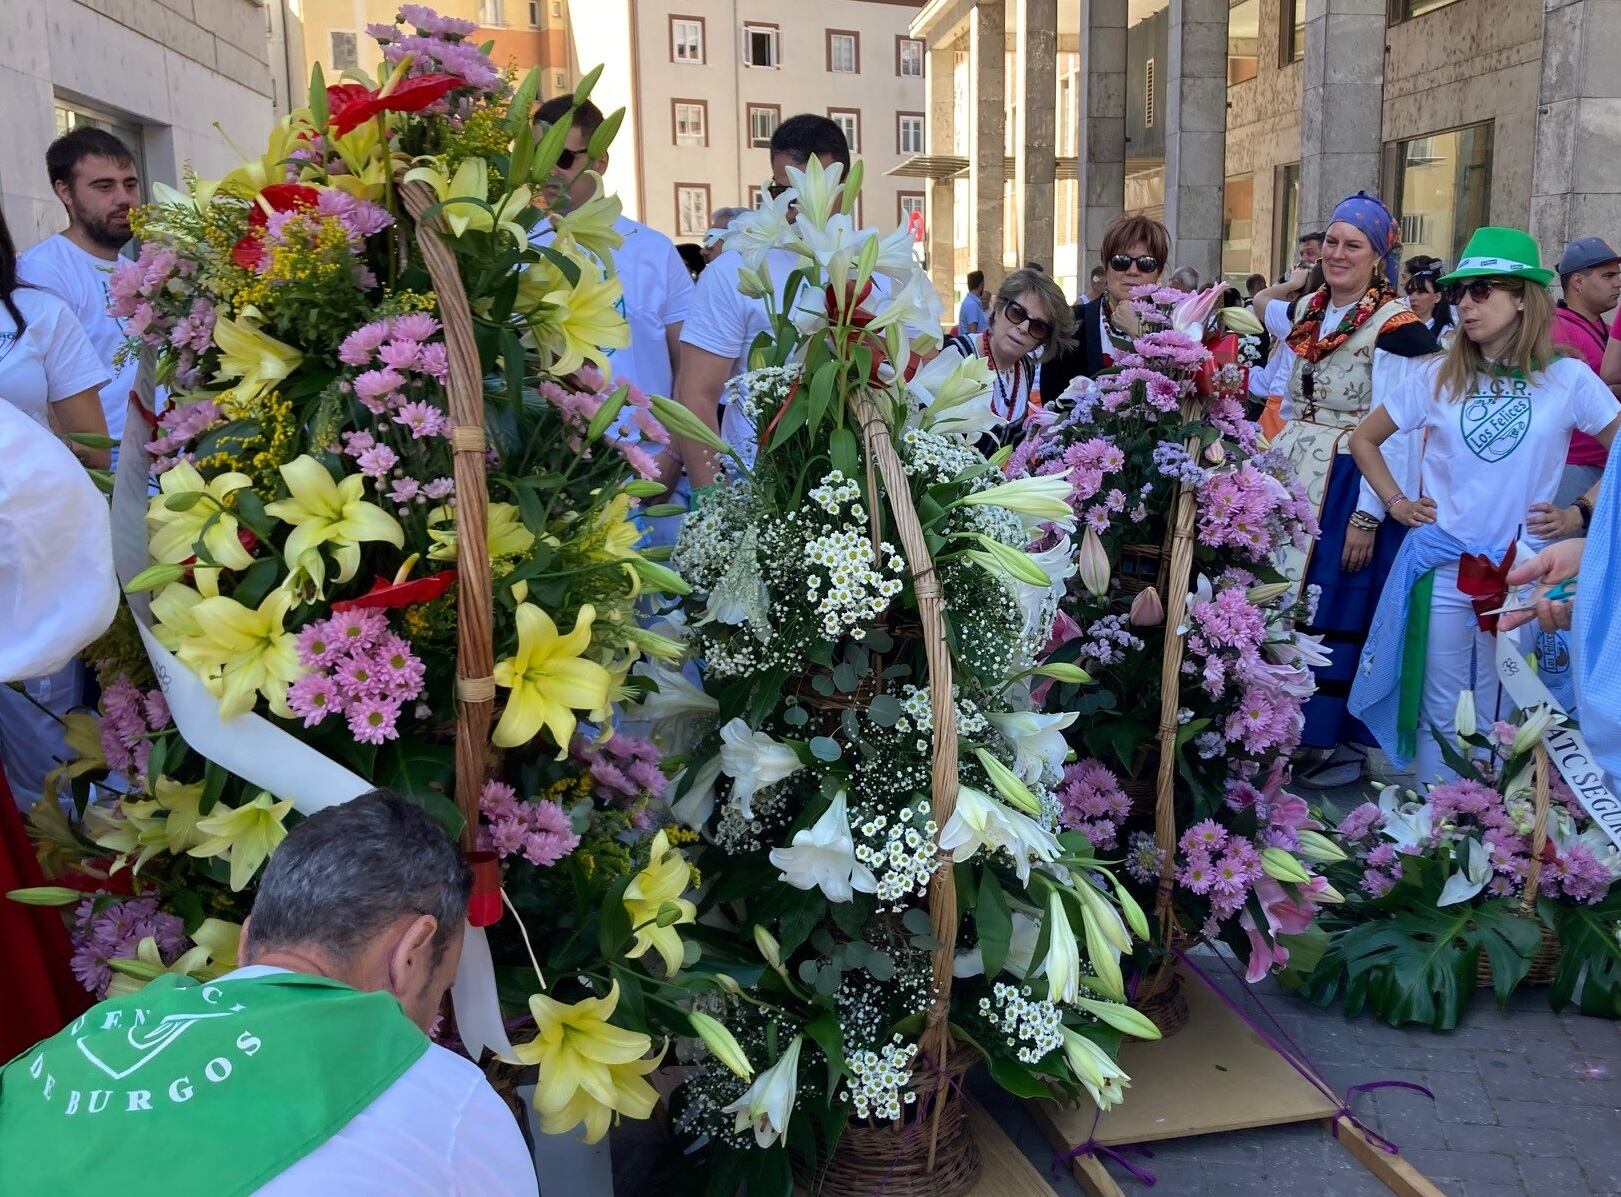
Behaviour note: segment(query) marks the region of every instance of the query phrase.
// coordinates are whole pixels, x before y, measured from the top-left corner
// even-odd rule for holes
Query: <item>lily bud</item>
[[[1475,699],[1472,689],[1466,687],[1459,694],[1455,709],[1455,726],[1457,734],[1460,738],[1472,736],[1477,732],[1477,719]]]
[[[1129,614],[1130,625],[1141,627],[1158,626],[1164,622],[1165,614],[1163,603],[1155,587],[1150,586],[1139,593],[1132,602]]]
[[[1331,839],[1315,831],[1304,830],[1297,833],[1300,844],[1300,855],[1313,862],[1326,863],[1340,862],[1347,859],[1346,853]]]
[[[1246,591],[1246,597],[1249,602],[1255,605],[1264,605],[1280,597],[1290,589],[1291,583],[1287,582],[1260,584]]]
[[[1000,796],[1028,815],[1037,816],[1040,812],[1039,802],[1025,784],[1009,769],[983,748],[978,748],[976,756]]]
[[[1130,1006],[1083,997],[1079,997],[1074,1004],[1115,1029],[1140,1039],[1155,1040],[1162,1038],[1162,1032],[1149,1018]]]
[[[1208,463],[1215,465],[1220,465],[1224,463],[1227,455],[1221,440],[1217,439],[1206,446],[1203,456]]]
[[[765,926],[757,923],[753,930],[754,940],[761,955],[772,968],[780,971],[782,967],[780,956],[780,944]]]
[[[726,1027],[710,1015],[695,1011],[688,1015],[693,1030],[714,1056],[736,1075],[745,1081],[752,1080],[755,1071],[737,1040]]]
[[[738,272],[738,289],[740,293],[747,297],[755,299],[767,299],[770,295],[770,288],[760,272],[743,265]]]
[[[1115,896],[1127,923],[1137,938],[1147,943],[1152,936],[1146,916],[1138,902],[1120,882],[1114,881]]]
[[[1262,850],[1260,862],[1263,870],[1267,875],[1277,881],[1304,884],[1310,881],[1310,875],[1290,853],[1280,848],[1270,847]]]
[[[715,979],[720,986],[733,996],[741,995],[741,988],[738,982],[727,973],[715,973]]]
[[[1096,532],[1089,525],[1082,539],[1078,564],[1078,573],[1087,590],[1095,597],[1102,597],[1107,593],[1112,569],[1106,552]]]
[[[1071,663],[1059,662],[1049,662],[1032,671],[1035,675],[1052,678],[1063,683],[1080,685],[1089,684],[1094,680],[1087,671]]]
[[[1534,709],[1528,716],[1517,732],[1510,749],[1511,755],[1517,755],[1530,751],[1541,739],[1544,734],[1554,723],[1556,716],[1551,706],[1545,704]]]
[[[1097,889],[1084,880],[1077,883],[1075,890],[1088,917],[1097,921],[1100,932],[1108,943],[1118,951],[1123,953],[1131,951],[1131,942],[1124,923],[1117,911]]]
[[[1333,886],[1325,881],[1321,889],[1310,895],[1313,901],[1320,904],[1343,904],[1345,900],[1343,895]]]
[[[84,899],[86,895],[83,891],[59,886],[41,886],[11,890],[4,895],[7,899],[24,905],[37,906],[61,906],[70,904]]]

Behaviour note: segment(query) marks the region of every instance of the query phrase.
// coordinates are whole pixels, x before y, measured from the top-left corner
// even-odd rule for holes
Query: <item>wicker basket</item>
[[[1520,912],[1522,918],[1537,920],[1536,906],[1550,807],[1550,764],[1546,747],[1540,741],[1534,749],[1533,775],[1534,818],[1526,877]],[[1536,986],[1551,985],[1560,958],[1561,946],[1557,936],[1551,928],[1544,926],[1529,969],[1521,983]],[[1488,957],[1482,952],[1477,963],[1477,986],[1484,989],[1494,988],[1494,976]]]
[[[1168,1039],[1184,1028],[1190,1019],[1190,1011],[1180,971],[1166,964],[1147,975],[1133,998],[1133,1004],[1143,1015],[1149,1018],[1160,1032],[1161,1039]]]
[[[1164,595],[1170,558],[1164,547],[1156,544],[1125,544],[1120,551],[1120,559],[1116,577],[1124,594],[1135,596],[1153,585]]]

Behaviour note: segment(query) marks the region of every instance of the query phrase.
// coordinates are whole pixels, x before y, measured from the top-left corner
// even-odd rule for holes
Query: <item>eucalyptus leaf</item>
[[[893,727],[901,717],[902,709],[899,702],[894,696],[887,694],[877,694],[868,706],[868,716],[881,727]]]
[[[809,715],[804,707],[796,705],[785,708],[782,715],[783,720],[789,727],[803,727],[809,722]]]
[[[817,736],[810,740],[808,746],[811,753],[817,760],[827,763],[839,760],[842,755],[842,750],[838,742],[826,736]]]

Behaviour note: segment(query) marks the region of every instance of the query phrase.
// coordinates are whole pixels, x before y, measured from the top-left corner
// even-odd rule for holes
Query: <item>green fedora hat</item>
[[[1555,272],[1541,265],[1539,248],[1535,240],[1523,230],[1507,227],[1481,226],[1473,233],[1456,268],[1438,281],[1443,285],[1472,278],[1487,277],[1518,277],[1546,286],[1552,282]]]

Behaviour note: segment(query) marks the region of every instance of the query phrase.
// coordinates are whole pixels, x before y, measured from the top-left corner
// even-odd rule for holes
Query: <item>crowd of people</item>
[[[1551,270],[1523,230],[1478,228],[1457,263],[1401,255],[1398,220],[1376,196],[1347,197],[1324,230],[1300,237],[1297,265],[1275,283],[1252,275],[1247,300],[1264,329],[1249,377],[1256,413],[1275,453],[1289,460],[1315,511],[1322,535],[1276,564],[1300,594],[1300,618],[1329,651],[1307,713],[1299,780],[1327,787],[1363,774],[1369,744],[1427,781],[1447,771],[1432,730],[1450,736],[1459,692],[1470,691],[1483,720],[1510,714],[1497,677],[1493,639],[1537,618],[1543,670],[1576,674],[1578,691],[1621,685],[1605,661],[1621,647],[1602,630],[1618,499],[1603,474],[1621,417],[1621,328],[1605,321],[1621,296],[1621,255],[1598,235],[1572,239]],[[82,557],[110,557],[105,525],[85,516],[89,469],[108,468],[129,409],[134,360],[120,351],[128,330],[108,312],[107,273],[128,240],[141,189],[132,153],[109,133],[80,127],[53,142],[44,165],[69,225],[20,255],[0,216],[0,580],[1,680],[0,746],[0,890],[34,883],[16,813],[41,797],[45,773],[64,757],[61,718],[85,699],[82,670],[51,647],[86,639],[63,622],[107,605],[112,574],[83,586]],[[297,827],[270,861],[244,941],[243,967],[214,986],[263,1016],[256,1037],[354,990],[393,993],[408,1020],[426,1026],[455,970],[455,935],[466,900],[466,871],[414,807],[380,794],[318,815]],[[994,289],[972,271],[943,350],[985,359],[1005,445],[1134,350],[1134,294],[1158,284],[1197,289],[1197,272],[1167,271],[1171,240],[1162,222],[1124,213],[1108,226],[1078,303],[1037,263],[1009,272]],[[397,1192],[505,1192],[525,1170],[510,1121],[485,1108],[492,1099],[473,1071],[404,1026],[395,1052],[365,1076],[280,1070],[266,1084],[329,1088],[362,1112],[266,1191],[313,1192],[385,1164],[399,1172]],[[721,209],[705,247],[684,246],[625,216],[615,222],[630,344],[610,354],[614,377],[647,393],[671,395],[749,461],[758,435],[729,388],[772,323],[767,301],[739,287],[744,261],[718,235],[742,209]],[[807,113],[782,121],[771,138],[765,202],[791,205],[789,168],[851,166],[845,135],[832,119]],[[589,156],[601,111],[563,98],[540,106],[537,122],[572,121],[548,204],[582,204],[596,195],[607,155]],[[722,467],[704,446],[678,439],[662,456],[663,479],[677,502],[700,502]],[[102,1022],[82,1020],[39,1048],[28,1076],[84,1071],[75,1051]],[[758,271],[779,301],[794,276],[794,255],[775,249]],[[48,919],[0,904],[4,935],[49,936]],[[33,1125],[9,1106],[0,1123],[0,1156]],[[1582,598],[1574,609],[1545,592],[1582,569]],[[47,491],[65,497],[52,517],[36,516],[18,497]],[[1588,734],[1601,754],[1621,738],[1594,720]],[[189,991],[179,983],[148,1000],[184,1008]],[[1492,607],[1515,607],[1513,586],[1543,585],[1500,622]],[[297,986],[286,978],[335,978],[344,986]],[[241,1103],[267,1100],[244,1083],[232,1089]],[[391,1145],[409,1138],[418,1154],[397,1158]],[[238,1171],[274,1164],[258,1157],[231,1162]],[[668,542],[675,530],[667,521],[646,531]],[[197,1031],[192,1048],[227,1040]],[[124,1117],[97,1124],[123,1135]]]

